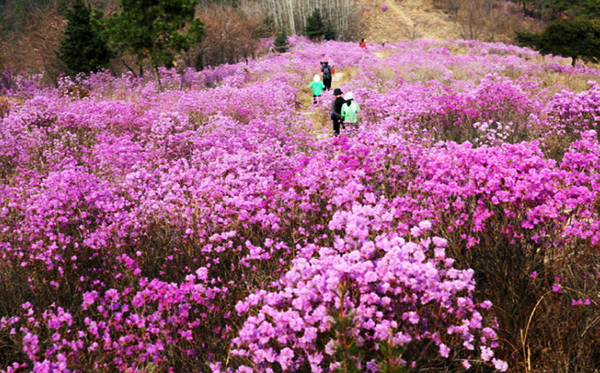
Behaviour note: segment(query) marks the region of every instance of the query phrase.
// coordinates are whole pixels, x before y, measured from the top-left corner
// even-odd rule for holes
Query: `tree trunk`
[[[296,29],[294,17],[294,11],[293,0],[287,0],[287,12],[289,24],[290,30],[291,28],[291,33],[292,35],[297,34]]]
[[[162,92],[162,83],[160,78],[160,74],[158,68],[158,66],[154,65],[154,70],[155,78],[158,84],[160,92],[161,90]]]
[[[122,57],[121,60],[121,61],[126,68],[137,78],[138,76],[131,66],[128,65]]]

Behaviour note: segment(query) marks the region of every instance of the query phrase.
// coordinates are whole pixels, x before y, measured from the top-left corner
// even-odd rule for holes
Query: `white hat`
[[[317,82],[321,79],[320,78],[319,74],[315,74],[313,80],[313,81]]]
[[[347,92],[344,97],[345,100],[349,100],[354,99],[354,95],[353,92]]]

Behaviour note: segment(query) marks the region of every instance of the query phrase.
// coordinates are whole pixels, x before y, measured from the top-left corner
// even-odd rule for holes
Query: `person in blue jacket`
[[[329,66],[328,60],[323,60],[325,61],[320,62],[321,66],[321,71],[323,74],[323,81],[326,90],[330,90],[331,86],[332,78],[332,76],[335,72],[334,67],[330,65]]]

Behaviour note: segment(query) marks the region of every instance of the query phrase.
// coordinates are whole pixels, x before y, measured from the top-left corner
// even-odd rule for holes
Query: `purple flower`
[[[448,357],[450,352],[450,348],[444,344],[443,343],[439,345],[439,349],[440,355],[441,356],[445,358],[447,358]]]
[[[533,271],[532,273],[531,271],[530,277],[534,279],[537,278],[538,274],[537,271]]]
[[[481,359],[484,361],[489,361],[494,355],[493,351],[488,347],[484,346],[482,346],[481,349]]]
[[[83,309],[88,309],[88,307],[94,303],[98,296],[98,295],[97,291],[92,291],[88,292],[84,292],[83,295]]]
[[[508,364],[505,362],[495,358],[494,359],[493,357],[492,362],[495,368],[502,372],[504,372],[508,370]]]

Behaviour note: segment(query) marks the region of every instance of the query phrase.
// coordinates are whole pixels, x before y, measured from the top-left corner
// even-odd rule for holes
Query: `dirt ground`
[[[431,0],[363,0],[363,36],[368,43],[382,43],[420,39],[446,40],[456,38],[454,25],[444,13],[434,8]],[[384,4],[388,9],[383,9]]]

